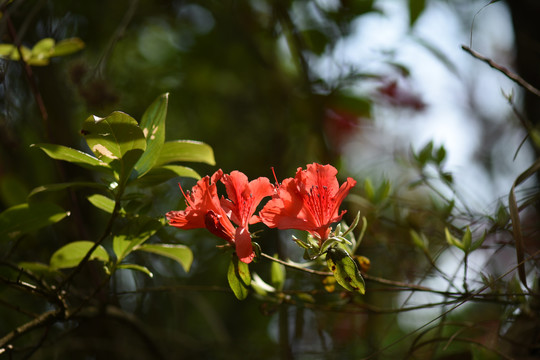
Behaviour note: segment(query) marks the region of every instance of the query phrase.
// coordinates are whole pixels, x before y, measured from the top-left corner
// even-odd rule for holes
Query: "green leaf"
[[[236,254],[233,254],[228,270],[227,276],[229,285],[235,295],[239,300],[243,300],[247,297],[249,290],[248,290],[251,283],[251,276],[249,270],[248,264],[241,262],[238,258]]]
[[[433,156],[432,151],[433,153],[433,142],[431,141],[425,145],[420,151],[417,157],[417,159],[419,163],[422,167],[426,165],[428,161],[432,160]]]
[[[44,38],[36,43],[32,49],[31,51],[31,55],[32,59],[39,60],[51,58],[50,57],[53,51],[53,49],[55,45],[55,40],[52,38]]]
[[[117,111],[104,118],[93,116],[88,117],[83,124],[82,132],[89,147],[99,160],[111,165],[119,176],[121,182],[127,180],[136,162],[142,155],[146,147],[146,140],[142,131],[139,127],[135,119],[122,112]]]
[[[269,284],[267,283],[255,273],[253,273],[253,278],[251,282],[251,287],[255,292],[257,294],[263,296],[267,295],[269,293],[273,293],[277,290]]]
[[[164,226],[160,221],[153,218],[142,216],[138,216],[126,226],[120,230],[118,234],[113,237],[113,250],[117,257],[119,263],[136,247],[142,244]]]
[[[302,31],[302,34],[305,40],[306,44],[310,51],[317,55],[322,55],[330,41],[327,35],[318,29],[314,28],[315,29],[310,29]]]
[[[134,250],[140,251],[138,250],[156,254],[170,258],[174,260],[180,264],[187,273],[191,266],[193,259],[193,254],[191,250],[187,246],[174,244],[147,244],[139,246]]]
[[[168,100],[168,93],[166,93],[157,98],[147,109],[143,115],[140,126],[146,139],[146,150],[136,164],[135,167],[139,177],[148,172],[155,164],[161,152],[161,150],[165,141],[165,124],[167,112]]]
[[[446,184],[451,185],[453,182],[453,177],[452,173],[448,172],[443,172],[439,175],[441,175],[441,178]]]
[[[16,61],[20,60],[20,55],[18,50],[17,47],[12,44],[0,44],[0,57],[3,58]]]
[[[212,148],[208,145],[202,142],[187,140],[177,140],[179,141],[164,142],[160,155],[156,163],[156,166],[175,162],[199,162],[211,165],[215,165],[215,160]]]
[[[50,263],[50,267],[53,269],[61,269],[75,267],[79,265],[79,264],[94,245],[94,242],[88,241],[75,241],[64,246],[58,250],[51,256]],[[89,260],[99,260],[107,263],[109,260],[109,255],[103,246],[99,245],[92,253]]]
[[[409,0],[409,23],[411,28],[424,10],[426,4],[426,0]]]
[[[444,146],[440,146],[438,150],[437,151],[435,158],[437,165],[441,165],[441,164],[444,160],[446,157],[446,150]]]
[[[384,180],[377,189],[375,197],[377,203],[381,202],[387,198],[390,192],[391,188],[390,182],[388,180]]]
[[[429,244],[428,240],[424,234],[422,233],[419,234],[415,231],[411,229],[410,232],[411,238],[416,246],[425,252],[428,248],[428,244]]]
[[[366,195],[366,198],[372,202],[374,201],[375,193],[372,183],[370,179],[366,179],[364,182],[364,191]]]
[[[146,267],[141,265],[131,264],[119,264],[117,267],[117,269],[125,269],[139,271],[144,273],[150,277],[151,278],[153,277],[153,273]]]
[[[497,226],[502,227],[506,226],[510,218],[509,214],[504,204],[500,203],[497,209],[497,211],[495,217],[495,221]]]
[[[71,54],[80,50],[84,48],[85,44],[81,39],[77,38],[69,38],[60,41],[56,44],[50,56],[63,56]]]
[[[94,194],[87,197],[87,198],[90,203],[99,209],[100,209],[110,214],[112,214],[114,210],[115,205],[115,201],[112,199],[103,195],[99,194]]]
[[[466,251],[464,247],[462,242],[456,238],[449,232],[448,228],[445,228],[445,235],[447,243],[451,246],[454,246],[460,249],[465,252]]]
[[[344,249],[337,247],[333,247],[328,250],[326,258],[328,266],[333,273],[337,282],[346,289],[350,291],[356,291],[362,294],[365,294],[365,283],[355,262],[349,254]]]
[[[30,146],[39,148],[45,152],[50,157],[56,160],[61,160],[66,161],[91,170],[112,173],[112,169],[104,162],[88,154],[65,146],[52,144],[45,144],[35,144]]]
[[[468,253],[470,250],[470,249],[472,242],[472,234],[469,227],[467,226],[466,230],[462,238],[461,242],[463,245],[463,247],[464,251]]]
[[[4,173],[0,178],[0,198],[3,204],[6,208],[23,203],[27,201],[27,195],[29,191],[24,183],[19,176],[14,174]]]
[[[470,250],[471,252],[479,248],[483,243],[486,237],[487,232],[484,232],[482,236],[479,239],[472,243]]]
[[[520,280],[528,290],[525,267],[525,257],[524,243],[520,218],[519,214],[520,210],[518,206],[515,194],[515,188],[532,176],[540,171],[540,159],[537,159],[531,166],[517,177],[512,186],[510,191],[508,200],[510,216],[512,223],[512,229],[514,237],[518,269],[518,273]]]
[[[51,267],[47,264],[42,263],[38,262],[19,262],[18,267],[23,269],[35,275],[44,276],[48,276],[56,274],[56,270],[49,268]]]
[[[70,188],[74,188],[87,187],[92,188],[107,189],[107,186],[103,184],[92,182],[71,182],[67,183],[63,183],[51,184],[39,186],[33,189],[28,196],[28,199],[35,197],[37,195],[47,192],[59,191],[64,190]]]
[[[53,203],[43,202],[36,202],[34,203],[26,203],[13,206],[0,213],[0,240],[10,240],[32,232],[41,228],[58,222],[67,216],[70,212],[67,212],[57,205]]]
[[[286,273],[285,266],[277,262],[273,261],[272,260],[271,267],[271,280],[272,284],[276,289],[281,290],[282,290],[285,282],[285,275]],[[275,253],[274,258],[278,258],[277,253],[276,255]]]
[[[135,182],[138,186],[145,187],[154,186],[162,183],[174,178],[179,177],[185,177],[197,179],[197,180],[201,178],[199,174],[191,168],[178,165],[166,165],[162,166],[153,168],[143,176],[135,180]]]

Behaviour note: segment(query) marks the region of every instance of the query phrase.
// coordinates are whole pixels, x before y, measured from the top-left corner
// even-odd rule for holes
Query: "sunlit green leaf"
[[[38,195],[46,192],[50,192],[59,191],[71,188],[85,188],[83,187],[92,188],[107,189],[107,186],[103,184],[92,182],[70,182],[68,183],[64,183],[50,184],[39,186],[33,189],[28,196],[29,199]]]
[[[163,165],[165,166],[154,167],[142,177],[136,180],[136,184],[143,187],[154,186],[162,183],[174,178],[179,177],[184,177],[197,179],[197,180],[201,178],[199,174],[194,170],[188,167],[177,165]]]
[[[356,263],[346,251],[338,247],[333,247],[328,250],[326,259],[328,266],[333,273],[337,282],[346,289],[350,291],[356,291],[362,294],[365,294],[365,283],[363,278],[361,275]]]
[[[53,49],[55,45],[55,40],[52,38],[44,38],[37,42],[34,46],[31,51],[31,55],[33,59],[48,59],[52,53]]]
[[[123,263],[125,264],[119,264],[117,267],[117,269],[122,269],[133,270],[145,273],[147,275],[152,278],[153,277],[153,273],[146,267],[141,265],[133,264],[127,264]]]
[[[104,162],[86,153],[67,147],[61,145],[40,143],[32,145],[33,146],[41,149],[50,157],[56,160],[62,160],[93,170],[112,173],[112,169]]]
[[[180,264],[187,273],[191,266],[193,259],[193,254],[191,250],[187,247],[183,245],[173,244],[147,244],[136,247],[136,251],[137,250],[148,252],[156,254],[170,258],[174,260]]]
[[[316,303],[314,296],[306,292],[299,292],[301,293],[297,293],[296,296],[299,300],[305,303]]]
[[[80,50],[84,48],[85,44],[81,39],[77,38],[69,38],[60,41],[56,43],[50,56],[63,56],[71,54]]]
[[[23,269],[28,272],[32,273],[34,275],[44,276],[48,276],[56,274],[58,272],[54,269],[53,269],[47,264],[42,263],[38,262],[20,262],[18,265],[19,268]]]
[[[187,140],[180,140],[178,141],[164,142],[159,158],[156,163],[156,166],[175,162],[199,162],[211,165],[215,165],[215,160],[212,148],[208,145],[202,142]]]
[[[20,60],[20,55],[18,50],[17,47],[12,44],[0,44],[0,57],[3,58],[13,60],[15,61]]]
[[[246,298],[249,292],[249,287],[251,283],[251,277],[248,265],[240,261],[239,260],[236,254],[233,254],[228,270],[227,276],[229,285],[236,297],[240,300],[242,300]]]
[[[75,241],[64,246],[58,250],[51,256],[50,263],[50,267],[53,269],[59,269],[75,267],[79,264],[94,245],[94,242],[88,241]],[[103,246],[99,245],[91,254],[89,260],[99,260],[107,263],[109,260],[109,255]]]
[[[5,240],[14,239],[46,226],[56,223],[70,214],[54,203],[42,202],[36,202],[34,203],[27,203],[21,204],[11,207],[0,213],[0,240]]]
[[[267,283],[255,273],[253,273],[253,278],[251,282],[251,286],[254,291],[258,294],[263,296],[268,294],[269,293],[273,293],[277,290],[269,284]]]
[[[415,231],[411,229],[410,232],[411,239],[412,239],[414,244],[419,248],[425,252],[428,248],[428,240],[424,234],[420,232],[420,234]]]
[[[143,115],[140,126],[146,139],[146,149],[144,153],[135,165],[135,169],[138,173],[139,177],[148,172],[155,164],[161,152],[165,139],[165,126],[168,102],[168,93],[166,93],[157,98],[147,109]]]
[[[281,290],[282,290],[285,282],[285,278],[286,274],[285,266],[277,262],[273,261],[272,260],[271,267],[271,280],[272,284],[276,289]],[[274,258],[278,258],[277,253],[274,257]]]
[[[99,194],[93,194],[87,198],[91,204],[100,209],[110,214],[112,214],[114,210],[115,205],[115,201],[112,199],[103,195]]]
[[[113,250],[117,257],[119,262],[123,259],[136,247],[142,244],[164,226],[160,221],[153,218],[143,216],[139,216],[134,219],[118,232],[113,238]]]
[[[445,228],[445,235],[447,243],[451,246],[454,246],[462,250],[462,251],[466,251],[466,249],[464,247],[462,242],[452,235],[448,229],[449,228]]]
[[[464,248],[466,252],[469,252],[472,242],[472,234],[469,227],[467,226],[466,230],[462,238],[461,243],[463,244],[463,248]]]
[[[104,118],[93,116],[88,117],[83,124],[82,133],[86,140],[89,147],[98,159],[111,165],[115,171],[119,174],[120,179],[125,181],[129,176],[134,165],[141,156],[146,148],[146,140],[142,131],[139,127],[135,119],[122,112],[117,111]]]

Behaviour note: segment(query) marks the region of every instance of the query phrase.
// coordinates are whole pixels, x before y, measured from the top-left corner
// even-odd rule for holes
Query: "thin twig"
[[[110,218],[101,237],[99,238],[87,252],[84,257],[79,263],[75,269],[66,277],[58,287],[58,289],[62,290],[73,279],[75,275],[79,273],[89,260],[94,251],[98,248],[108,236],[112,229],[113,224],[117,216],[120,209],[120,200],[122,193],[122,188],[117,195],[114,208]]]
[[[38,317],[18,327],[0,339],[0,355],[6,351],[6,345],[18,337],[32,330],[45,325],[49,323],[58,320],[62,315],[62,309],[57,309],[46,312],[42,314]]]
[[[520,76],[514,73],[508,69],[496,63],[492,60],[484,56],[473,50],[467,46],[463,45],[460,47],[474,57],[486,63],[491,67],[501,72],[510,79],[530,92],[536,96],[540,97],[540,91],[535,87],[526,81]]]
[[[439,291],[431,288],[419,285],[406,283],[398,281],[390,280],[362,273],[362,275],[366,280],[381,284],[388,285],[399,288],[402,290],[419,291],[431,292],[434,293],[449,296],[456,295],[456,293],[452,293],[443,291]],[[265,253],[261,253],[261,256],[290,268],[312,274],[320,276],[331,276],[335,275],[332,272],[320,271],[302,267],[283,260],[277,259]]]
[[[421,326],[410,332],[402,336],[391,343],[379,349],[363,359],[365,360],[370,359],[374,357],[393,346],[402,341],[408,337],[426,328],[430,325],[437,321],[464,304],[483,292],[490,287],[496,282],[502,279],[508,275],[513,272],[520,266],[524,263],[529,261],[533,259],[540,254],[540,249],[533,254],[525,259],[521,262],[511,268],[507,271],[479,289],[476,290],[469,293],[469,295],[465,297],[455,305],[440,315],[427,322]]]

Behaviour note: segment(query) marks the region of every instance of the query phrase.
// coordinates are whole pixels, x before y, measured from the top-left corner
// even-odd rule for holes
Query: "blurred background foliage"
[[[30,144],[46,142],[87,150],[80,132],[83,120],[91,114],[105,116],[117,109],[138,119],[156,96],[168,92],[167,139],[201,140],[214,148],[217,166],[193,165],[202,177],[221,167],[225,172],[240,169],[251,179],[262,175],[272,179],[272,166],[279,180],[293,176],[296,168],[312,162],[329,163],[340,169],[340,176],[353,176],[359,183],[348,199],[348,222],[359,209],[368,221],[368,230],[358,252],[372,261],[368,275],[465,294],[488,283],[492,292],[512,295],[473,302],[444,315],[456,303],[446,304],[447,297],[438,294],[416,299],[419,293],[368,281],[366,296],[324,292],[323,279],[289,270],[285,287],[293,301],[266,301],[254,295],[243,301],[236,300],[225,283],[229,258],[220,254],[214,239],[199,231],[160,230],[153,241],[187,244],[196,256],[189,274],[173,261],[143,257],[136,259],[152,269],[155,277],[119,270],[109,290],[95,296],[101,310],[76,322],[58,323],[24,337],[14,357],[103,359],[202,358],[210,359],[259,358],[307,359],[400,358],[474,359],[539,356],[538,297],[521,295],[526,290],[513,273],[501,281],[497,278],[515,264],[507,196],[511,183],[503,182],[504,192],[488,195],[489,206],[477,208],[475,195],[445,167],[451,154],[440,142],[432,143],[429,129],[444,127],[430,112],[432,96],[415,78],[423,65],[411,69],[396,56],[397,49],[388,47],[365,57],[365,62],[346,59],[338,50],[371,20],[390,18],[388,1],[354,0],[327,1],[283,0],[221,1],[145,0],[117,1],[3,0],[0,28],[1,43],[32,46],[42,39],[81,38],[85,48],[70,55],[51,58],[48,66],[28,66],[20,61],[0,60],[0,210],[25,202],[29,192],[38,185],[68,181],[87,181],[96,175],[64,163],[53,162]],[[404,39],[413,40],[461,86],[448,87],[438,98],[461,96],[461,109],[454,109],[472,128],[457,129],[458,137],[472,130],[477,136],[471,162],[462,166],[467,181],[476,182],[471,188],[491,187],[502,178],[514,178],[534,161],[535,144],[522,147],[518,171],[509,164],[526,134],[519,120],[537,124],[538,98],[521,92],[520,87],[494,84],[480,75],[479,68],[497,72],[472,57],[478,67],[461,68],[459,45],[467,43],[471,31],[484,49],[539,88],[538,53],[531,50],[539,44],[538,7],[534,1],[489,2],[512,16],[516,41],[508,48],[489,47],[473,24],[486,1],[396,1],[400,21],[407,23]],[[72,213],[69,219],[12,243],[0,244],[2,262],[46,261],[55,250],[72,241],[97,238],[107,218],[87,202],[90,189],[47,195]],[[43,301],[5,286],[0,288],[0,336],[47,308]],[[414,28],[432,8],[442,8],[456,20],[461,33],[449,52],[418,36]],[[146,190],[144,201],[132,202],[133,210],[156,217],[184,205],[175,180]],[[467,254],[451,248],[445,238],[445,227],[461,239],[468,224],[476,241],[486,231],[485,245],[463,280]],[[259,242],[265,252],[300,261],[302,255],[292,244],[289,232],[265,231]],[[537,212],[529,206],[522,217],[527,255],[538,251]],[[507,107],[494,115],[481,82],[486,82]],[[537,202],[538,188],[534,184],[518,193],[519,204]],[[77,291],[90,291],[83,285],[97,283],[98,269],[81,275]],[[537,290],[537,261],[527,265],[529,285]],[[116,305],[132,316],[129,322],[104,305]],[[264,263],[251,267],[265,279],[270,276]],[[293,292],[299,289],[313,291],[314,303]],[[500,88],[516,91],[513,97],[500,94]],[[419,303],[418,312],[403,309]],[[451,341],[457,333],[468,341]],[[182,180],[189,189],[194,180]]]

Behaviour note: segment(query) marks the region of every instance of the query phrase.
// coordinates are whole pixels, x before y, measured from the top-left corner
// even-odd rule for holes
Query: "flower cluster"
[[[235,247],[239,259],[245,263],[250,263],[254,257],[249,226],[262,221],[267,227],[282,229],[296,229],[310,232],[321,244],[329,237],[331,224],[341,220],[346,211],[339,212],[339,207],[351,188],[357,183],[350,177],[340,187],[336,177],[337,171],[332,165],[308,164],[306,170],[298,168],[295,178],[287,178],[280,184],[273,185],[263,176],[249,182],[246,175],[238,171],[234,171],[229,174],[223,174],[222,170],[216,171],[211,177],[207,176],[198,181],[191,191],[184,195],[187,207],[182,211],[172,211],[166,214],[170,225],[184,229],[205,228]],[[218,198],[217,187],[218,180],[225,185],[227,197]],[[257,215],[254,214],[262,200],[270,195],[271,198]]]

